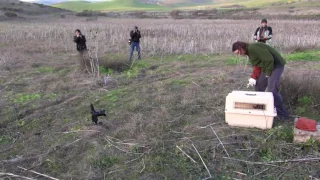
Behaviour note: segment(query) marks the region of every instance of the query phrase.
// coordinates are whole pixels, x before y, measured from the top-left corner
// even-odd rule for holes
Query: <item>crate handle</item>
[[[247,93],[244,95],[252,96],[256,96],[256,94],[251,94]]]

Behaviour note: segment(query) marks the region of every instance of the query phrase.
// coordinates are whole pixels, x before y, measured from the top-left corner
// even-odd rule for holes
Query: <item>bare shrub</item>
[[[102,67],[106,69],[112,69],[116,71],[120,72],[124,70],[129,67],[128,65],[128,61],[123,59],[109,59],[106,57],[102,58],[101,57],[99,62],[101,67]]]
[[[98,23],[91,21],[76,20],[72,22],[66,18],[59,21],[51,23],[43,22],[34,22],[32,27],[27,23],[19,23],[1,22],[1,27],[3,34],[0,38],[1,43],[15,43],[28,42],[41,43],[41,48],[50,49],[53,51],[61,50],[65,53],[75,52],[74,44],[72,40],[72,32],[76,29],[81,29],[86,36],[88,48],[92,47],[94,43],[93,38],[96,35],[99,48],[99,57],[106,53],[128,54],[128,48],[127,41],[129,37],[130,28],[136,25],[141,29],[142,36],[141,41],[142,51],[145,56],[168,54],[191,54],[214,53],[230,53],[230,49],[233,42],[239,40],[249,42],[253,42],[253,34],[259,23],[255,21],[239,20],[178,20],[167,19],[151,20],[147,19],[142,21],[138,19],[106,19],[100,18]],[[272,45],[282,52],[287,52],[300,47],[319,47],[320,36],[315,36],[318,32],[320,25],[320,21],[312,21],[270,20],[269,24],[274,30],[274,36],[272,40]],[[99,31],[98,35],[93,32]]]
[[[18,17],[18,15],[16,13],[12,12],[5,12],[4,15],[8,17],[15,18],[13,17]]]
[[[320,103],[320,73],[319,73],[315,71],[312,72],[308,71],[296,70],[298,71],[290,70],[289,71],[285,73],[281,82],[281,94],[282,94],[285,101],[291,106],[295,106],[298,104],[298,100],[304,97],[308,97],[312,99],[312,102],[314,106],[319,105]]]
[[[174,19],[180,19],[181,17],[180,13],[182,12],[178,10],[173,10],[170,12],[170,16]]]

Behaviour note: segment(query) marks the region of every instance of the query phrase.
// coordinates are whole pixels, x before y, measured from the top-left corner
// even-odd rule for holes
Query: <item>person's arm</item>
[[[133,31],[130,31],[130,35],[131,39],[133,39],[134,33]]]
[[[262,71],[268,77],[269,77],[274,69],[274,59],[272,55],[268,50],[268,49],[263,46],[256,44],[257,45],[253,45],[249,46],[249,48],[250,58],[253,65],[261,67]]]
[[[259,27],[258,27],[255,32],[254,35],[254,40],[257,40],[257,34],[259,30]]]
[[[264,39],[269,40],[272,38],[272,28],[268,26],[269,33],[267,38]]]
[[[253,71],[250,77],[254,79],[258,79],[260,75],[261,71],[261,68],[257,66],[254,66],[253,69]]]
[[[76,43],[80,42],[79,41],[79,38],[76,36],[74,36],[74,40],[72,40]]]
[[[83,41],[83,43],[86,43],[86,39],[84,35],[82,35]]]
[[[141,37],[140,31],[137,31],[138,38],[142,38]]]

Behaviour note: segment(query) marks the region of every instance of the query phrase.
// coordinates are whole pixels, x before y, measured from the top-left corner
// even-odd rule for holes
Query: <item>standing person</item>
[[[84,35],[83,36],[81,32],[78,28],[77,30],[75,30],[74,42],[76,43],[76,48],[79,53],[79,58],[81,71],[82,70],[88,71],[91,68],[88,68],[89,62],[88,63],[89,58],[88,51],[87,53],[86,39]]]
[[[232,47],[232,51],[236,54],[241,55],[247,55],[252,65],[259,67],[261,70],[260,75],[263,75],[268,81],[263,86],[266,86],[268,92],[272,92],[274,97],[274,104],[276,108],[277,112],[278,118],[285,119],[289,118],[289,114],[285,108],[283,100],[281,95],[279,91],[280,82],[280,78],[283,72],[286,63],[282,56],[275,49],[270,46],[263,43],[253,43],[249,44],[244,42],[238,42],[240,41],[234,43]],[[258,79],[257,81],[259,81],[259,77]],[[266,88],[262,87],[260,88]]]
[[[267,25],[267,19],[262,19],[261,22],[261,26],[257,28],[254,34],[254,40],[256,40],[256,42],[260,42],[265,43],[270,45],[271,40],[272,36],[272,29],[271,27]]]
[[[138,52],[138,59],[141,60],[140,44],[140,40],[141,36],[140,32],[137,26],[136,27],[135,25],[134,30],[133,29],[130,33],[131,40],[130,38],[130,48],[129,61],[132,61],[132,58],[135,47],[137,52]]]
[[[260,73],[262,69],[254,65],[253,70],[251,77],[250,77],[248,86],[255,86],[255,90],[258,91],[265,91],[267,86],[268,80],[263,73]],[[270,43],[272,36],[272,28],[269,26],[267,26],[267,19],[262,19],[261,24],[261,26],[257,28],[254,34],[254,39],[258,42],[266,43],[266,44],[270,45]]]

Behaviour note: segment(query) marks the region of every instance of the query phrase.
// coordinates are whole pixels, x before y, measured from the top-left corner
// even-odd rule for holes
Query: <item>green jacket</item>
[[[280,54],[275,49],[268,45],[264,43],[258,43],[250,43],[246,49],[246,53],[248,56],[252,65],[257,66],[261,68],[263,73],[267,76],[270,76],[273,71],[275,67],[282,66],[286,64],[286,62]]]

